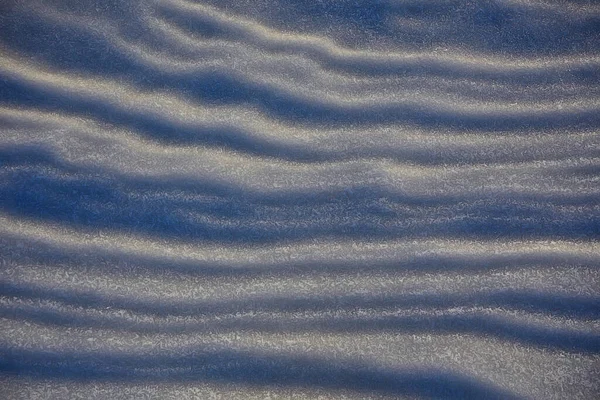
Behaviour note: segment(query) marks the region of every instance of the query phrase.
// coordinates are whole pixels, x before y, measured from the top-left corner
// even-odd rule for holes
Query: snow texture
[[[600,391],[600,4],[591,0],[5,0],[0,2],[0,399],[371,399],[396,398],[496,399],[599,399]]]

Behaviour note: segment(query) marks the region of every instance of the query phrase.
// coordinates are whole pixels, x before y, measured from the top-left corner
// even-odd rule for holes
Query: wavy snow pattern
[[[27,0],[0,4],[0,397],[8,399],[91,398],[304,398],[593,399],[600,396],[600,241],[600,9],[593,2],[570,0],[391,0],[115,1]]]

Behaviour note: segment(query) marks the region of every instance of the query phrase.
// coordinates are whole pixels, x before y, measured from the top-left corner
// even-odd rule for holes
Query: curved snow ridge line
[[[221,263],[217,258],[197,260],[178,260],[174,258],[138,255],[117,250],[86,247],[61,247],[61,244],[13,234],[0,235],[2,246],[8,250],[1,277],[19,287],[57,287],[119,298],[130,298],[132,293],[138,293],[138,298],[157,297],[166,302],[175,297],[198,300],[234,300],[246,296],[255,297],[279,295],[306,297],[317,295],[342,296],[370,293],[436,294],[480,292],[482,287],[508,291],[554,292],[561,298],[591,299],[597,296],[596,271],[600,265],[600,259],[583,256],[540,252],[534,253],[461,255],[436,251],[425,253],[409,249],[408,255],[400,253],[393,261],[379,260],[366,254],[359,260],[328,260],[322,255],[308,260],[297,255],[285,256],[264,254],[261,260]],[[563,305],[554,308],[564,309]]]
[[[151,263],[142,260],[120,259],[128,268],[107,265],[108,254],[100,262],[92,255],[85,261],[64,250],[47,248],[24,261],[18,255],[19,247],[13,244],[11,256],[5,257],[5,266],[0,276],[3,283],[0,293],[9,297],[36,298],[35,291],[44,294],[44,298],[62,299],[59,293],[52,292],[55,288],[80,293],[79,299],[92,305],[100,306],[106,303],[105,299],[128,299],[146,303],[166,303],[207,304],[211,302],[258,300],[274,297],[305,298],[360,299],[371,299],[370,304],[383,306],[396,304],[396,300],[407,307],[415,299],[431,299],[428,304],[435,305],[435,299],[454,299],[462,302],[481,299],[504,304],[527,305],[532,309],[563,315],[572,314],[585,319],[599,314],[595,304],[597,296],[593,266],[571,265],[559,260],[542,262],[542,256],[535,262],[522,260],[506,261],[508,269],[497,268],[491,258],[479,260],[481,270],[475,271],[470,265],[475,259],[462,262],[462,274],[455,273],[461,267],[459,258],[438,257],[439,270],[433,273],[425,268],[411,270],[404,264],[393,270],[370,269],[365,261],[365,268],[352,271],[350,267],[343,273],[324,268],[306,273],[286,274],[284,269],[259,277],[240,274],[226,277],[220,276],[179,274],[176,267],[166,271],[149,268]],[[60,263],[48,262],[47,255],[54,251],[62,257]],[[34,241],[19,240],[23,249],[24,242],[35,247]],[[6,247],[8,237],[2,237],[0,242]],[[343,306],[346,302],[338,301],[335,306]],[[135,269],[139,265],[146,266],[145,270]]]
[[[510,258],[517,255],[525,259],[529,256],[544,255],[564,259],[572,258],[593,263],[598,261],[599,241],[530,240],[526,241],[510,240],[499,241],[489,240],[484,241],[435,239],[421,239],[369,242],[353,241],[308,241],[290,244],[280,244],[269,246],[226,246],[209,244],[185,243],[179,241],[157,240],[106,231],[93,233],[15,218],[0,212],[1,233],[12,237],[38,241],[53,246],[62,246],[66,249],[89,251],[97,250],[126,255],[135,255],[173,262],[197,262],[200,267],[204,263],[231,268],[260,263],[260,269],[272,265],[293,263],[319,263],[362,262],[394,262],[409,261],[415,257],[428,257],[435,256],[475,258],[484,256],[491,257]]]
[[[60,355],[72,356],[88,363],[98,355],[105,355],[104,361],[131,366],[124,357],[143,357],[143,370],[163,368],[173,372],[190,372],[195,359],[197,366],[216,365],[242,368],[236,373],[227,372],[220,382],[232,380],[238,384],[248,376],[243,371],[257,372],[262,377],[247,383],[263,382],[265,391],[253,398],[263,399],[274,394],[286,398],[300,398],[296,390],[292,393],[283,390],[273,379],[279,380],[286,371],[292,371],[284,384],[310,388],[308,398],[329,397],[341,394],[336,389],[344,389],[344,399],[357,393],[363,398],[376,399],[372,382],[385,383],[371,374],[379,368],[394,374],[409,371],[420,379],[427,375],[423,396],[447,398],[449,392],[457,398],[494,398],[489,383],[493,383],[504,390],[496,396],[502,399],[511,398],[506,390],[511,390],[525,398],[531,393],[532,387],[541,392],[555,389],[540,377],[515,385],[509,382],[519,382],[521,363],[526,362],[544,366],[545,374],[557,373],[565,368],[583,367],[593,371],[596,359],[593,355],[580,354],[574,357],[563,351],[550,351],[532,346],[525,347],[513,342],[506,343],[492,338],[449,335],[432,335],[426,336],[379,333],[336,334],[332,333],[304,334],[291,332],[286,335],[248,332],[241,337],[237,332],[215,335],[194,334],[192,339],[185,335],[178,335],[179,343],[174,343],[159,353],[150,343],[167,339],[164,335],[121,334],[118,340],[104,332],[89,330],[78,338],[76,332],[66,334],[66,329],[51,329],[35,324],[17,327],[8,320],[4,320],[8,328],[24,339],[6,346],[3,350],[28,365],[40,365],[47,361],[49,368],[54,368],[58,365],[67,366],[61,373],[53,374],[57,385],[61,385],[67,371],[90,370],[70,357],[71,365],[54,358],[44,358]],[[355,383],[347,387],[339,374],[327,375],[337,371],[329,362],[351,368],[361,357],[356,373],[351,379],[361,382],[364,378],[372,385],[356,392]],[[76,382],[90,382],[95,390],[104,382],[103,393],[115,383],[105,375],[100,379],[69,380],[71,385],[88,394],[91,386],[76,386]],[[471,382],[488,387],[484,392],[463,392],[456,376],[470,376]],[[396,397],[420,394],[421,386],[413,382],[405,391],[390,393]],[[454,374],[454,378],[445,386],[446,378],[441,375],[428,375],[432,364],[435,371]],[[448,347],[463,350],[459,356],[450,360],[444,352]],[[321,378],[317,382],[297,381],[308,373],[315,373]],[[489,361],[506,359],[507,353],[513,359],[521,362],[517,365]],[[202,387],[206,384],[204,375],[192,374],[185,382],[199,379]],[[248,398],[247,387],[239,388],[239,398]],[[327,392],[314,392],[310,387],[319,387],[323,385],[327,388]],[[31,339],[32,327],[40,333],[35,337],[45,345]],[[229,359],[214,352],[226,348]],[[47,394],[51,380],[42,380]],[[275,362],[273,356],[280,360],[289,359],[286,365]],[[390,378],[397,386],[401,378],[396,375]],[[122,383],[127,374],[122,374],[114,379]],[[303,364],[309,360],[315,360],[314,367]],[[271,366],[268,371],[262,370],[263,362]],[[188,392],[192,398],[198,395],[198,391]],[[340,383],[340,387],[331,387],[331,382]],[[170,383],[178,382],[175,376],[171,376]],[[439,384],[446,387],[437,394]],[[167,385],[152,385],[154,390]],[[210,389],[203,398],[215,393]],[[39,368],[47,374],[49,369]],[[271,379],[264,383],[265,375]],[[118,395],[122,391],[111,389]],[[429,360],[424,367],[424,357]],[[249,364],[240,365],[245,359]],[[172,361],[164,360],[171,355]],[[389,353],[390,348],[399,349]],[[222,394],[223,387],[216,390]]]
[[[300,94],[306,98],[321,99],[337,102],[390,102],[397,98],[420,97],[424,86],[439,98],[450,96],[472,102],[477,100],[474,104],[484,104],[482,98],[487,95],[487,101],[496,101],[511,94],[514,105],[524,102],[513,93],[529,96],[534,95],[538,97],[537,103],[547,101],[547,106],[594,101],[597,97],[584,97],[584,91],[590,91],[590,84],[583,86],[571,81],[565,84],[566,77],[561,79],[561,83],[552,83],[553,99],[544,99],[549,92],[547,87],[538,88],[520,84],[505,88],[506,84],[481,79],[475,83],[479,86],[483,86],[488,90],[465,90],[464,84],[472,86],[474,82],[466,77],[454,82],[429,76],[415,81],[416,77],[386,78],[361,78],[334,73],[329,70],[324,70],[316,63],[297,54],[280,55],[269,54],[244,44],[220,40],[197,40],[151,15],[146,18],[151,29],[158,30],[157,37],[173,44],[160,50],[171,51],[183,47],[194,52],[194,56],[166,56],[164,52],[153,54],[141,46],[125,39],[118,33],[119,29],[109,21],[101,22],[97,18],[92,20],[70,15],[65,15],[49,9],[33,11],[43,22],[50,19],[54,25],[64,25],[74,27],[94,36],[108,40],[115,50],[135,64],[140,64],[154,73],[176,79],[181,79],[193,75],[212,73],[216,70],[235,81],[292,97]],[[556,94],[559,90],[565,92],[562,96]],[[429,95],[422,100],[435,98]],[[456,87],[456,83],[461,83],[462,87]]]
[[[159,7],[163,7],[185,13],[188,17],[196,15],[209,20],[215,24],[228,30],[233,37],[242,38],[246,41],[252,40],[259,44],[280,48],[291,49],[308,52],[321,57],[325,56],[332,59],[352,61],[363,60],[374,63],[407,62],[422,65],[432,64],[438,66],[468,68],[473,72],[489,70],[496,71],[520,71],[524,69],[534,70],[553,68],[562,68],[573,69],[598,65],[600,61],[599,55],[579,57],[575,56],[559,58],[555,57],[534,60],[502,58],[489,54],[463,54],[459,51],[433,55],[428,53],[411,52],[395,53],[383,53],[346,48],[338,45],[330,39],[323,37],[281,32],[240,16],[227,14],[214,7],[208,5],[181,0],[163,0],[158,2]]]
[[[507,60],[491,59],[484,65],[474,65],[451,58],[446,60],[448,53],[465,53],[461,50],[449,50],[393,56],[390,52],[370,54],[339,55],[299,49],[287,43],[276,46],[267,46],[254,42],[248,43],[243,35],[238,39],[201,39],[159,17],[149,17],[149,27],[164,34],[163,39],[171,42],[175,48],[183,48],[190,52],[202,55],[217,46],[239,55],[242,61],[237,63],[242,71],[246,71],[259,58],[269,60],[281,60],[293,65],[296,74],[300,76],[308,76],[307,85],[315,86],[317,91],[323,85],[342,82],[347,85],[363,83],[363,85],[389,81],[402,83],[419,76],[424,84],[430,83],[429,91],[440,92],[440,85],[451,87],[449,83],[467,83],[476,84],[494,90],[500,89],[497,85],[503,85],[506,93],[510,93],[509,88],[523,91],[525,87],[528,93],[537,86],[546,84],[550,79],[554,89],[567,91],[585,79],[585,74],[598,70],[598,57],[581,58],[579,63],[565,60],[561,63],[554,64],[556,57],[550,58],[537,64],[531,60],[506,66]],[[482,59],[488,60],[491,54],[481,55],[467,53],[463,60]],[[235,69],[235,63],[223,61],[223,68]],[[532,92],[540,95],[544,94],[543,88]],[[464,92],[454,89],[456,93],[467,97]],[[581,87],[589,90],[589,81],[586,86]],[[485,91],[480,91],[479,96],[485,95]],[[315,85],[312,80],[318,81],[320,85]],[[254,57],[247,54],[255,51]]]
[[[221,344],[230,349],[243,348],[256,351],[262,349],[274,350],[294,354],[301,353],[307,355],[313,353],[334,356],[335,358],[346,357],[350,354],[357,355],[352,349],[361,348],[371,350],[361,354],[380,362],[401,365],[420,364],[419,352],[408,351],[397,358],[387,358],[384,353],[390,346],[409,349],[411,345],[428,343],[445,348],[448,344],[463,349],[473,347],[484,350],[487,357],[490,351],[496,353],[508,350],[526,350],[528,356],[541,356],[550,358],[568,354],[564,349],[540,348],[536,346],[523,347],[514,340],[500,340],[492,335],[445,332],[441,330],[424,337],[407,332],[407,326],[395,333],[380,325],[374,330],[363,329],[354,333],[322,329],[318,332],[306,332],[307,329],[290,330],[286,336],[276,330],[259,332],[254,329],[248,329],[243,336],[236,331],[210,332],[194,332],[173,334],[157,332],[130,332],[124,329],[118,332],[108,329],[71,330],[70,334],[65,334],[69,327],[46,325],[34,322],[15,321],[11,318],[2,318],[1,330],[19,332],[6,344],[14,348],[44,349],[59,353],[64,351],[71,352],[75,348],[102,353],[126,352],[145,356],[167,352],[189,354],[190,350],[208,345],[213,348]],[[160,351],[151,346],[154,340],[166,344]],[[518,317],[512,316],[513,327],[527,325],[527,321],[517,323]],[[593,355],[580,351],[581,361]],[[546,335],[550,342],[554,342],[550,333],[546,331]],[[515,357],[522,360],[525,355],[516,353]],[[454,363],[454,368],[462,369],[465,367]],[[531,339],[531,330],[524,335]],[[499,334],[508,336],[499,329]],[[438,364],[445,365],[441,358]],[[377,345],[382,346],[374,352]],[[589,340],[591,335],[584,334]],[[593,360],[598,357],[592,357],[587,360]],[[515,349],[516,344],[522,349]],[[281,346],[284,342],[288,346]]]
[[[414,238],[423,236],[464,238],[496,236],[503,237],[578,237],[595,234],[600,209],[580,181],[571,182],[565,177],[558,179],[555,174],[564,175],[564,165],[560,165],[553,174],[551,166],[526,164],[520,168],[490,167],[479,170],[473,167],[457,169],[443,168],[427,171],[409,179],[405,167],[400,184],[389,180],[388,186],[369,184],[370,165],[341,164],[318,171],[276,166],[286,186],[275,191],[267,187],[269,183],[278,182],[274,176],[250,188],[240,179],[257,180],[261,170],[249,165],[250,171],[229,171],[230,176],[220,176],[224,184],[216,185],[217,174],[200,168],[195,172],[188,167],[186,183],[169,165],[170,176],[149,174],[145,158],[151,158],[153,163],[162,164],[153,155],[129,157],[135,168],[132,172],[120,164],[108,168],[103,156],[84,152],[86,148],[100,144],[91,142],[80,147],[86,157],[95,161],[70,163],[47,153],[30,151],[2,152],[5,164],[1,171],[0,197],[5,200],[0,208],[13,215],[98,230],[106,228],[127,232],[188,240],[197,239],[230,244],[237,242],[260,243],[329,237],[346,238],[366,237],[371,239]],[[201,164],[227,163],[218,159],[197,156],[192,160]],[[469,189],[468,183],[474,177],[483,182],[483,188]],[[101,144],[103,150],[114,154],[118,162],[125,154]],[[517,183],[523,186],[520,193],[507,194],[507,188],[514,188]],[[304,179],[315,181],[300,191],[299,184]],[[350,168],[356,169],[354,179],[343,172]],[[78,158],[77,146],[72,145],[68,148]],[[349,179],[348,186],[339,186],[343,179]],[[537,176],[530,173],[535,167],[541,171]],[[365,188],[355,188],[361,181],[365,182]],[[484,182],[494,176],[493,185]],[[514,178],[529,173],[528,178]],[[166,160],[167,165],[178,162]]]
[[[115,332],[132,332],[176,335],[196,333],[234,332],[238,330],[262,332],[364,332],[426,333],[477,335],[518,342],[536,346],[591,353],[598,353],[600,340],[597,324],[575,320],[492,307],[465,307],[431,310],[396,310],[389,312],[363,309],[358,312],[333,309],[329,311],[312,312],[308,311],[294,312],[240,312],[203,317],[170,317],[134,314],[127,310],[111,309],[97,310],[93,308],[73,308],[46,302],[42,304],[37,302],[32,303],[0,299],[0,317],[25,322],[51,326],[109,330]],[[512,328],[522,333],[510,335],[506,331]],[[527,337],[537,331],[538,338]],[[543,334],[555,337],[550,340],[544,338]],[[566,342],[560,344],[558,337]],[[488,328],[477,327],[478,323]],[[579,339],[585,343],[576,343]]]
[[[334,150],[308,161],[290,161],[287,156],[273,157],[223,149],[215,150],[212,146],[200,147],[164,145],[139,136],[136,132],[124,131],[84,118],[67,117],[62,114],[0,107],[0,118],[10,125],[18,125],[20,129],[6,131],[0,142],[4,156],[13,159],[19,155],[23,161],[30,156],[60,168],[84,173],[94,168],[120,175],[157,177],[168,176],[183,178],[192,176],[226,180],[233,176],[233,182],[251,182],[248,178],[269,168],[273,177],[280,175],[287,176],[287,187],[291,190],[297,187],[295,175],[303,177],[310,173],[316,178],[325,174],[342,170],[358,179],[350,186],[360,186],[361,181],[372,179],[378,175],[379,184],[394,184],[384,176],[386,171],[394,178],[400,171],[405,179],[433,179],[436,175],[455,178],[455,182],[484,171],[500,174],[528,170],[528,175],[537,179],[542,175],[555,174],[586,168],[593,169],[598,163],[598,136],[593,133],[559,133],[536,139],[527,137],[519,139],[504,137],[484,139],[475,135],[461,137],[449,136],[446,140],[438,139],[435,143],[427,136],[415,143],[403,142],[397,154],[401,156],[405,152],[418,150],[420,154],[416,162],[410,162],[378,156],[377,150],[356,148],[357,153],[345,160],[336,157],[346,149]],[[465,163],[453,165],[447,162],[418,162],[439,151],[449,151],[448,159],[455,152],[484,152],[492,142],[502,156],[494,163],[473,161],[473,156]],[[520,146],[530,146],[536,143],[547,147],[551,156],[532,160],[511,160],[508,155]],[[304,150],[300,150],[298,145],[280,145],[292,152],[296,148],[300,154],[309,153],[320,145],[318,141],[314,144],[304,143]],[[74,149],[81,149],[88,155],[82,159]],[[387,134],[398,141],[400,136],[391,131]],[[341,137],[338,146],[348,147]],[[430,141],[429,150],[420,141]],[[95,143],[102,144],[102,148],[89,146]],[[344,131],[339,136],[349,136]],[[42,127],[38,132],[30,130]],[[387,154],[394,154],[389,148]],[[319,185],[319,190],[327,189]],[[48,129],[50,123],[54,128]]]
[[[217,194],[196,194],[174,190],[164,193],[159,189],[143,186],[130,190],[119,182],[99,182],[88,179],[51,179],[35,171],[29,174],[4,175],[7,179],[0,192],[5,201],[1,208],[8,214],[94,232],[101,232],[105,229],[149,237],[180,240],[186,242],[197,240],[231,246],[237,243],[260,245],[304,240],[359,239],[379,240],[432,238],[445,239],[484,239],[492,237],[513,238],[518,237],[575,239],[587,236],[596,237],[596,227],[600,218],[600,208],[596,206],[559,202],[531,203],[526,200],[507,202],[497,199],[493,201],[459,201],[446,204],[424,205],[415,200],[414,204],[376,199],[357,198],[326,203],[310,200],[281,206],[248,202],[244,196],[233,195],[225,199]],[[23,187],[22,181],[34,181],[34,186],[28,190]],[[99,193],[106,200],[98,201],[89,195]],[[53,214],[45,213],[46,209],[53,210]],[[23,200],[30,200],[35,208]],[[503,216],[494,218],[489,214]]]
[[[220,63],[220,69],[233,76],[237,75],[246,79],[273,85],[284,90],[294,81],[293,91],[308,95],[316,92],[321,97],[336,99],[329,94],[335,93],[346,98],[360,100],[360,96],[371,99],[380,91],[386,92],[385,96],[380,97],[381,102],[393,99],[392,89],[402,95],[418,96],[424,88],[440,97],[451,94],[467,101],[480,100],[485,96],[490,100],[511,96],[512,101],[518,104],[520,100],[519,96],[537,96],[541,101],[546,100],[542,96],[550,94],[547,85],[531,84],[498,81],[499,76],[490,75],[484,79],[475,77],[467,71],[453,75],[449,69],[447,75],[440,71],[441,78],[433,72],[424,76],[416,67],[423,68],[423,63],[406,63],[405,68],[414,70],[410,76],[403,73],[382,77],[377,75],[370,77],[337,72],[333,69],[323,67],[323,63],[308,58],[302,53],[269,52],[247,44],[216,39],[199,39],[157,18],[150,18],[152,28],[164,34],[163,39],[171,41],[175,47],[183,47],[193,52],[193,56],[185,56],[188,62],[180,61],[172,65],[172,70],[196,71],[199,65],[205,64],[205,53],[217,48],[222,50],[223,55],[214,55],[213,59]],[[584,85],[565,76],[561,81],[552,84],[553,100],[560,100],[560,94],[584,101],[586,92],[593,89],[588,83]],[[294,72],[278,78],[279,64]],[[266,67],[266,71],[273,71],[266,76],[258,70]],[[519,70],[507,75],[514,79]],[[554,74],[558,71],[547,70],[548,74]],[[472,87],[485,88],[485,90],[476,90]],[[586,99],[593,101],[594,96]]]
[[[457,296],[450,294],[418,296],[404,300],[391,296],[380,305],[367,301],[355,301],[351,298],[330,299],[313,296],[309,298],[283,298],[276,295],[259,298],[236,299],[219,303],[187,302],[183,299],[149,300],[122,296],[112,297],[93,292],[62,290],[47,290],[39,286],[33,291],[31,287],[20,288],[4,282],[5,287],[0,294],[0,318],[8,318],[17,321],[28,321],[46,325],[67,326],[72,323],[80,327],[122,330],[141,330],[158,333],[186,333],[216,330],[237,328],[260,329],[263,322],[265,330],[271,330],[278,319],[285,325],[292,326],[296,322],[323,322],[321,327],[316,326],[309,330],[327,329],[327,321],[334,327],[339,319],[354,319],[360,330],[369,330],[368,326],[360,326],[360,318],[366,323],[386,318],[409,319],[456,317],[498,317],[518,323],[561,329],[598,336],[600,322],[597,311],[599,302],[597,298],[581,299],[551,294],[541,295],[527,293],[489,293]]]
[[[249,121],[234,136],[241,142],[237,145],[226,140],[228,136],[211,138],[210,132],[198,126],[198,136],[206,132],[204,141],[200,138],[189,144],[165,143],[132,127],[116,125],[90,118],[86,115],[68,111],[52,112],[31,108],[0,107],[0,120],[8,127],[19,128],[13,131],[7,130],[0,142],[17,146],[30,144],[34,146],[44,143],[55,152],[60,152],[64,148],[91,140],[101,140],[116,151],[130,150],[134,154],[151,154],[159,158],[174,157],[196,157],[205,149],[220,148],[223,154],[239,155],[246,162],[252,162],[256,157],[303,164],[383,159],[415,165],[467,165],[500,164],[539,161],[558,161],[576,157],[594,157],[600,155],[600,139],[595,131],[559,131],[539,134],[513,132],[510,136],[502,135],[491,136],[484,133],[438,132],[400,126],[374,127],[368,129],[370,140],[364,141],[365,128],[323,130],[282,127],[260,130]],[[494,153],[489,152],[490,145],[495,149]]]
[[[507,9],[536,11],[537,10],[552,12],[557,16],[574,18],[579,19],[594,18],[600,16],[600,7],[590,2],[574,0],[504,0],[498,5]],[[421,3],[417,0],[385,0],[385,4],[389,4],[391,7],[396,6],[408,6]],[[461,4],[461,0],[436,0],[428,2],[434,6],[445,5],[457,5]]]
[[[548,161],[495,165],[448,167],[444,166],[419,166],[376,160],[368,160],[311,164],[297,164],[265,159],[251,159],[235,154],[227,154],[206,150],[197,152],[188,159],[192,165],[182,164],[183,158],[162,158],[147,160],[148,154],[129,154],[124,162],[120,157],[123,153],[109,143],[91,141],[82,143],[83,148],[101,145],[113,149],[113,156],[105,152],[93,153],[93,157],[81,157],[75,146],[58,157],[50,151],[37,148],[3,149],[2,154],[6,158],[8,167],[0,170],[7,180],[5,186],[10,184],[10,178],[34,174],[47,183],[50,190],[78,182],[101,188],[112,182],[122,191],[131,185],[133,196],[139,187],[148,194],[186,193],[198,199],[198,195],[228,196],[271,206],[299,206],[301,201],[319,204],[341,200],[362,200],[369,201],[390,199],[391,203],[428,206],[511,198],[515,197],[521,201],[577,205],[594,198],[599,193],[594,186],[586,186],[598,167],[598,159],[575,159],[552,162]],[[24,160],[30,160],[34,165],[22,165]],[[577,174],[580,179],[573,179],[573,172]],[[471,182],[481,182],[475,188]],[[383,213],[386,207],[383,203],[380,208]]]
[[[591,2],[581,2],[577,0],[571,1],[541,0],[505,0],[504,3],[511,6],[516,6],[530,8],[533,10],[539,9],[551,11],[571,17],[582,18],[591,18],[600,17],[600,6]],[[403,0],[392,0],[395,1],[405,1]]]
[[[418,123],[483,126],[501,124],[504,130],[518,126],[567,124],[574,125],[585,123],[598,125],[597,117],[600,113],[600,102],[587,102],[564,105],[559,104],[554,108],[541,104],[515,107],[512,103],[483,105],[468,104],[446,100],[406,100],[384,104],[380,102],[346,102],[330,101],[314,98],[297,98],[300,115],[295,111],[284,111],[283,104],[294,104],[296,100],[283,98],[281,105],[276,103],[266,111],[280,119],[306,123],[334,124],[373,123],[378,120],[387,121],[407,120]],[[109,79],[57,72],[44,67],[32,67],[27,63],[6,53],[0,63],[0,70],[5,80],[26,86],[27,90],[40,91],[46,96],[61,96],[63,102],[83,101],[103,104],[114,108],[117,113],[135,113],[141,115],[153,115],[156,119],[170,121],[185,125],[195,121],[204,123],[237,125],[250,118],[265,129],[272,129],[272,119],[265,117],[265,112],[245,106],[203,107],[188,98],[170,94],[166,91],[152,92]],[[233,116],[240,122],[230,122]]]
[[[513,312],[491,308],[422,310],[384,312],[369,310],[354,311],[332,310],[328,312],[272,313],[255,312],[248,314],[240,311],[234,315],[219,315],[213,318],[189,318],[178,319],[132,314],[125,310],[98,312],[89,308],[75,310],[63,306],[32,304],[0,304],[0,317],[12,319],[16,322],[35,323],[50,327],[76,328],[105,330],[119,334],[124,333],[161,334],[175,341],[179,335],[197,333],[221,334],[230,332],[287,333],[370,333],[393,332],[397,334],[449,334],[491,338],[506,342],[514,342],[544,349],[590,354],[600,354],[600,338],[594,325],[548,317],[541,317],[521,312]]]
[[[267,54],[263,51],[251,52],[248,46],[221,40],[211,40],[205,41],[192,38],[184,33],[153,17],[148,17],[152,29],[160,30],[162,40],[169,40],[178,47],[182,46],[199,53],[198,57],[184,57],[170,58],[165,56],[164,52],[154,55],[143,48],[124,39],[118,33],[118,28],[114,27],[108,22],[93,30],[112,43],[115,48],[133,61],[141,63],[147,67],[170,76],[187,76],[217,69],[231,78],[248,84],[263,85],[265,88],[291,95],[300,93],[304,96],[331,101],[342,102],[348,99],[353,102],[366,101],[393,101],[394,94],[387,90],[394,81],[375,78],[367,79],[338,74],[332,75],[332,71],[322,69],[319,65],[296,54],[281,55]],[[91,27],[100,24],[95,20],[85,20],[58,14],[54,18],[56,23],[72,25],[89,32]],[[580,101],[594,101],[594,97],[584,99],[582,95],[583,87],[573,93],[573,82],[563,83],[564,77],[560,83],[554,83],[552,87],[554,92],[563,89],[570,92],[570,96]],[[412,88],[398,86],[403,96],[421,96],[422,84],[427,83],[432,77],[420,81],[421,86],[413,84]],[[477,92],[475,96],[466,96],[464,90],[454,90],[452,94],[468,101],[479,99],[475,104],[482,103],[482,91]],[[439,86],[444,80],[440,81],[428,88],[442,98],[449,89],[440,90]],[[494,89],[498,89],[498,83],[481,80],[476,83]],[[533,92],[539,96],[548,92],[546,88]],[[49,18],[53,13],[43,12],[43,18]],[[468,82],[473,82],[468,74],[462,80]],[[516,86],[523,90],[523,84],[512,86],[513,92]],[[372,88],[373,83],[379,83],[379,88]],[[492,102],[498,96],[489,96]],[[564,99],[553,98],[556,103]],[[173,50],[172,46],[164,50]],[[531,95],[528,89],[525,94]],[[236,64],[242,66],[236,69]],[[423,100],[433,97],[430,95]],[[387,92],[384,96],[381,91]]]
[[[599,192],[593,188],[586,188],[598,166],[598,159],[578,159],[555,162],[548,161],[486,166],[426,167],[370,161],[332,163],[320,165],[298,165],[257,160],[244,171],[243,158],[214,155],[210,151],[205,158],[202,152],[193,153],[199,165],[210,162],[224,163],[223,172],[216,167],[188,167],[166,166],[167,170],[159,167],[161,161],[179,162],[186,159],[159,159],[146,166],[145,157],[153,154],[140,154],[130,160],[132,166],[117,159],[121,152],[116,152],[117,160],[92,153],[95,160],[82,159],[76,155],[61,157],[50,151],[41,151],[38,145],[34,147],[3,148],[1,152],[6,161],[1,173],[6,178],[39,174],[38,180],[57,185],[80,182],[99,187],[115,184],[114,192],[119,191],[133,199],[140,191],[149,200],[170,200],[176,204],[179,193],[181,204],[192,203],[208,196],[221,202],[245,196],[250,204],[269,206],[299,207],[302,200],[317,206],[350,201],[360,202],[380,200],[390,204],[426,208],[494,204],[496,200],[508,201],[512,204],[528,204],[581,205],[586,199],[590,200]],[[263,182],[253,182],[262,172],[274,174]],[[467,188],[466,184],[475,178],[481,182],[479,188]],[[105,143],[90,141],[82,145],[92,145]],[[564,176],[566,172],[572,172],[577,177]],[[311,179],[312,183],[303,183],[301,179]],[[140,162],[136,165],[136,157],[140,157]],[[598,205],[592,201],[589,205]]]
[[[310,154],[299,147],[291,149],[276,145],[269,148],[268,139],[258,143],[252,143],[255,137],[265,137],[263,132],[274,132],[268,137],[274,137],[276,133],[306,142],[302,135],[312,131],[279,123],[250,108],[238,107],[201,106],[163,92],[138,91],[132,87],[105,80],[99,81],[43,71],[32,70],[27,76],[14,79],[7,77],[7,82],[12,80],[18,91],[26,91],[33,97],[37,96],[37,108],[62,110],[87,115],[91,114],[96,118],[107,120],[144,133],[165,143],[186,143],[211,142],[236,149],[253,151],[267,144],[267,153],[288,152],[288,157],[295,159],[311,158]],[[559,125],[552,129],[564,128],[563,124],[576,125],[582,117],[585,124],[595,125],[593,113],[586,111],[590,118],[567,113],[563,115],[547,113],[548,117],[530,115],[521,121],[517,118],[512,121],[494,121],[494,117],[475,116],[468,124],[482,124],[484,132],[488,125],[507,131],[506,123],[524,124]],[[378,113],[372,114],[367,110],[360,110],[356,114],[334,111],[338,117],[346,116],[350,118],[371,120],[376,124]],[[418,124],[429,120],[432,116],[427,113],[408,115],[408,120],[415,118]],[[451,114],[446,115],[438,114],[442,121],[461,125],[461,121]],[[398,128],[386,126],[388,142],[397,138],[393,130]],[[333,143],[337,141],[313,129],[313,135]],[[390,110],[388,116],[383,115],[383,119],[396,119],[405,117]],[[368,127],[360,125],[351,129],[363,131]],[[576,127],[580,131],[589,131],[583,127]],[[338,138],[346,132],[338,130]],[[12,75],[9,68],[4,75]],[[594,146],[585,146],[592,151]],[[12,71],[19,67],[14,64]]]
[[[58,311],[64,309],[69,311],[101,313],[107,311],[106,317],[125,316],[121,311],[128,311],[131,316],[167,318],[210,318],[221,315],[235,317],[267,316],[277,314],[302,317],[334,316],[337,312],[353,315],[369,316],[372,311],[382,315],[437,315],[443,313],[483,312],[487,311],[528,316],[537,315],[541,318],[550,317],[555,321],[580,321],[583,327],[600,329],[600,296],[566,295],[555,291],[545,292],[537,290],[493,289],[461,291],[445,289],[440,292],[420,292],[411,294],[392,289],[380,291],[378,295],[369,295],[358,293],[323,294],[323,289],[317,293],[288,293],[284,295],[272,289],[262,294],[241,294],[202,299],[178,293],[165,297],[157,293],[119,293],[109,287],[91,289],[61,285],[57,287],[44,282],[15,282],[11,279],[2,279],[0,290],[3,305],[29,307],[49,307]],[[285,284],[284,279],[271,283]],[[443,273],[438,279],[444,279]]]
[[[387,367],[374,361],[358,362],[347,357],[331,359],[311,352],[309,356],[281,353],[259,346],[255,348],[244,348],[228,346],[224,343],[217,345],[209,342],[201,346],[173,349],[159,353],[140,353],[136,351],[93,351],[88,348],[79,351],[38,349],[27,346],[18,347],[4,346],[0,349],[1,358],[15,360],[10,363],[0,364],[0,371],[10,375],[22,370],[20,375],[34,380],[80,382],[94,382],[95,387],[101,382],[144,383],[177,385],[204,382],[218,382],[233,385],[247,384],[251,387],[261,384],[270,388],[269,395],[276,393],[283,387],[326,389],[329,396],[339,390],[375,395],[445,397],[450,393],[456,398],[479,398],[516,400],[522,397],[481,377],[450,369],[426,367],[420,365]],[[378,383],[375,390],[372,382]]]

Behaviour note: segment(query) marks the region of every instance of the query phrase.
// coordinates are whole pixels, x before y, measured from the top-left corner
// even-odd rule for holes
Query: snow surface
[[[591,0],[7,0],[0,2],[0,399],[120,399],[301,398],[600,399],[600,5]]]

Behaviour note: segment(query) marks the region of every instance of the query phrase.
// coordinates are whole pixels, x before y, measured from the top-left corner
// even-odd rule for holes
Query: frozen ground
[[[420,398],[480,399],[598,399],[600,390],[600,4],[583,0],[136,0],[4,0],[0,10],[0,399]]]

